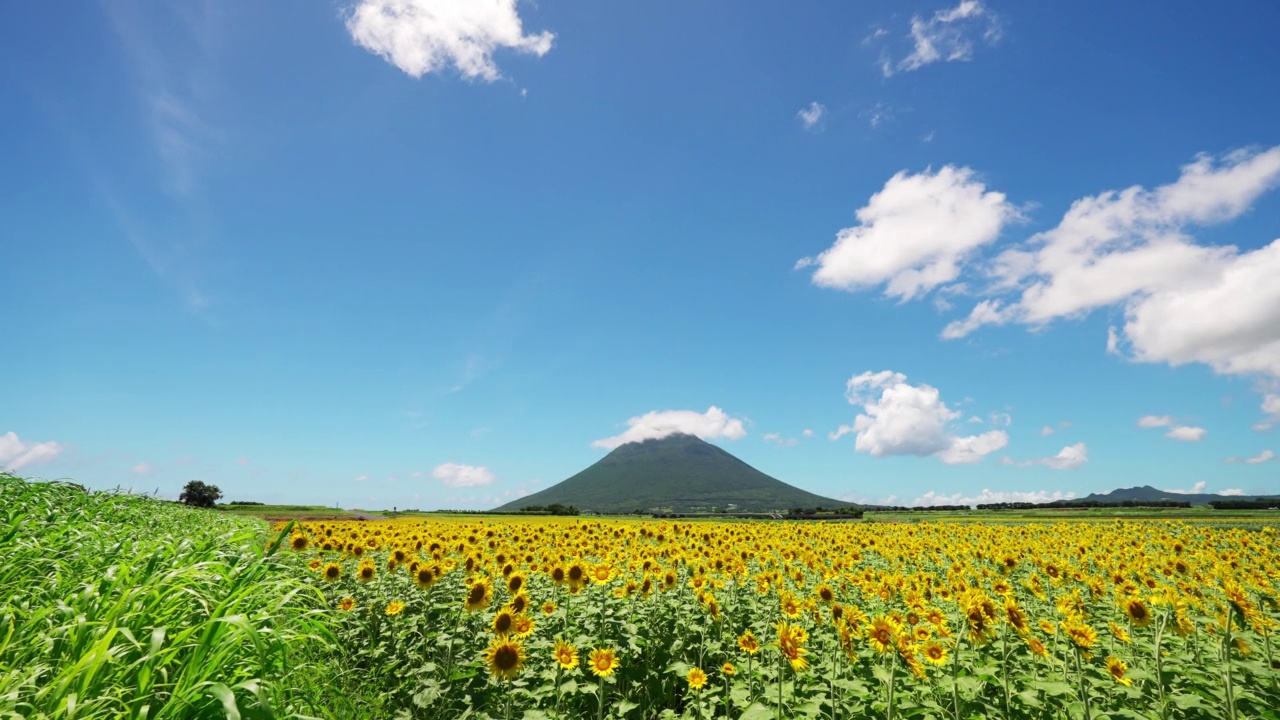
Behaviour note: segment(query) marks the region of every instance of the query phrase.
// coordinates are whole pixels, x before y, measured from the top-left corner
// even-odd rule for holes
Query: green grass
[[[28,483],[0,473],[0,718],[278,718],[323,715],[327,700],[315,682],[325,674],[307,658],[326,658],[332,642],[323,625],[323,599],[276,558],[264,522],[135,496],[89,492],[63,483]]]
[[[216,507],[218,511],[229,515],[276,520],[287,519],[307,520],[340,519],[354,519],[355,516],[346,510],[323,506],[291,505],[231,505],[227,504]]]

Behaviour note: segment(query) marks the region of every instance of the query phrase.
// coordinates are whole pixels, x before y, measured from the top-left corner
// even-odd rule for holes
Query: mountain
[[[508,511],[536,505],[545,506],[558,503],[596,512],[629,512],[636,511],[695,512],[729,508],[741,512],[777,511],[797,507],[845,508],[852,504],[809,493],[764,474],[720,448],[691,435],[675,434],[664,438],[622,445],[591,466],[554,486],[499,507],[498,511]]]
[[[1108,493],[1093,493],[1082,499],[1086,501],[1113,502],[1133,501],[1138,502],[1165,501],[1185,501],[1194,506],[1206,505],[1210,502],[1220,500],[1252,500],[1255,496],[1176,493],[1165,491],[1149,486],[1139,486],[1137,487],[1116,489]],[[1256,496],[1262,499],[1271,499],[1271,496]]]

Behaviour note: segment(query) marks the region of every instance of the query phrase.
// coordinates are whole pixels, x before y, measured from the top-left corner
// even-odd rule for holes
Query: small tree
[[[218,487],[197,480],[193,480],[186,484],[183,491],[179,497],[179,502],[193,506],[209,508],[214,507],[216,501],[222,497],[222,493]]]

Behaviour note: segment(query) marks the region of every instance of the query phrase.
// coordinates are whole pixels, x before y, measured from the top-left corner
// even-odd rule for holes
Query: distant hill
[[[591,466],[554,486],[499,507],[502,512],[536,505],[545,506],[557,503],[597,512],[630,512],[634,511],[695,512],[729,508],[741,512],[762,512],[821,506],[827,508],[848,507],[852,504],[809,493],[764,474],[720,448],[691,435],[677,434],[665,438],[622,445]]]
[[[1140,502],[1163,501],[1185,501],[1194,506],[1202,506],[1214,501],[1227,500],[1270,499],[1275,496],[1246,496],[1211,494],[1194,494],[1174,493],[1158,489],[1148,485],[1129,488],[1120,488],[1107,493],[1092,493],[1082,500],[1114,503],[1127,501]]]

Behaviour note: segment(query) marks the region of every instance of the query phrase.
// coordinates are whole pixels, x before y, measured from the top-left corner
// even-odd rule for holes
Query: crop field
[[[497,717],[1109,718],[1280,717],[1280,648],[1272,649],[1280,560],[1272,527],[1211,528],[1183,522],[843,524],[631,522],[498,519],[469,522],[317,523],[300,526],[290,535],[295,557],[339,614],[336,632],[347,651],[344,667],[379,691],[375,715],[450,718],[472,713]]]
[[[1272,646],[1280,611],[1280,537],[1266,521],[1208,525],[1183,521],[794,523],[471,517],[277,524],[159,501],[0,478],[0,718],[749,718],[1279,718],[1280,649]]]

